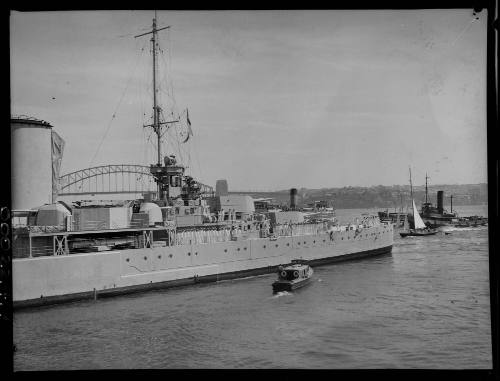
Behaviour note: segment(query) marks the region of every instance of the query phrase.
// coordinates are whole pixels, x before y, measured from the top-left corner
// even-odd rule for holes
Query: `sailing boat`
[[[411,167],[410,170],[410,188],[412,203],[412,209],[414,225],[414,229],[408,228],[407,230],[405,225],[405,230],[400,232],[401,237],[412,236],[420,236],[433,235],[437,233],[437,230],[427,227],[421,217],[417,209],[413,196],[411,177]],[[406,220],[405,223],[406,226]]]

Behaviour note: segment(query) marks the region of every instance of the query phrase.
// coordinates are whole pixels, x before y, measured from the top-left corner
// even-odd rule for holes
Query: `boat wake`
[[[463,231],[473,231],[484,230],[488,228],[487,226],[469,227],[457,227],[447,226],[449,227],[444,227],[440,228],[440,231],[444,232]]]
[[[277,298],[287,296],[293,296],[293,293],[285,291],[281,291],[279,292],[278,292],[271,297],[273,298]]]

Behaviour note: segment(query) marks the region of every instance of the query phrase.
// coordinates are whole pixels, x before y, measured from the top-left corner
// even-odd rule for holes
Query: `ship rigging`
[[[157,79],[158,74],[157,55],[157,48],[158,32],[169,28],[171,26],[157,27],[157,16],[155,11],[151,30],[133,37],[136,38],[151,35],[152,55],[153,119],[153,123],[148,125],[144,125],[144,127],[150,127],[156,135],[157,163],[150,166],[150,172],[154,178],[157,185],[157,193],[156,202],[162,206],[172,205],[173,199],[178,198],[182,193],[182,199],[186,201],[189,199],[199,197],[202,184],[196,182],[189,176],[185,176],[185,167],[177,163],[177,160],[174,155],[166,156],[162,159],[162,146],[161,139],[163,135],[163,127],[168,129],[170,125],[180,122],[180,117],[170,120],[160,120],[160,116],[163,115],[162,108],[158,105],[157,92],[158,94]],[[192,133],[188,110],[186,108],[186,121],[188,130],[184,139],[183,143],[187,142]]]

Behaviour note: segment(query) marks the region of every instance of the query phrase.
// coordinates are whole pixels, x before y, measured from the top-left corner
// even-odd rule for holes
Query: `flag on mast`
[[[189,117],[188,109],[186,109],[187,114],[187,118],[188,134],[190,134],[192,137],[193,133],[191,127],[191,123]]]
[[[187,135],[184,141],[182,142],[184,143],[188,141],[189,137],[193,135],[193,133],[191,127],[191,123],[189,117],[188,109],[186,109],[186,114],[187,126],[188,130]]]

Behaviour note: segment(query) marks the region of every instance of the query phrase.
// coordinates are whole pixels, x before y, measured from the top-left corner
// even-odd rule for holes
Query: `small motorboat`
[[[285,291],[291,291],[299,288],[304,286],[310,282],[313,271],[311,267],[300,260],[293,260],[292,264],[278,267],[278,280],[272,283],[273,291],[275,293]]]

